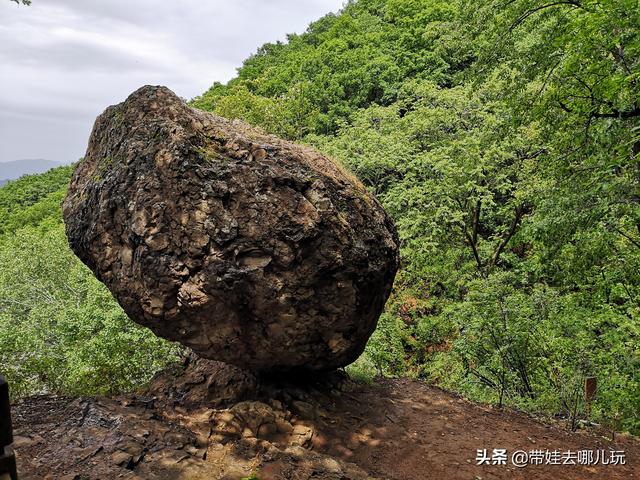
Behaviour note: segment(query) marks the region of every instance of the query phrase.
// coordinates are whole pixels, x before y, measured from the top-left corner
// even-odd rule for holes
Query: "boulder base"
[[[108,288],[132,319],[163,337],[183,343],[202,356],[257,371],[326,370],[350,364],[362,352],[389,295],[399,260],[397,230],[376,199],[345,169],[311,149],[263,134],[239,121],[230,121],[189,107],[167,88],[146,86],[133,93],[124,103],[108,108],[95,122],[85,159],[76,167],[62,211],[71,248]]]

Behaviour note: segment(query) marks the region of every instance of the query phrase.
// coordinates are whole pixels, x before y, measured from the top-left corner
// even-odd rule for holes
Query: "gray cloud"
[[[154,0],[34,0],[31,7],[19,7],[15,3],[0,0],[0,133],[0,162],[23,158],[48,158],[73,161],[82,155],[93,120],[107,106],[121,101],[131,92],[143,84],[164,84],[186,99],[201,93],[215,81],[225,82],[231,78],[242,61],[264,43],[285,39],[287,33],[304,31],[309,22],[341,7],[343,0],[251,0],[188,0],[161,2]]]
[[[76,41],[70,40],[58,40],[39,48],[35,53],[28,45],[17,45],[15,49],[8,52],[0,52],[0,61],[3,65],[24,66],[43,69],[46,65],[49,68],[64,71],[74,75],[79,72],[96,71],[110,72],[117,68],[121,72],[125,71],[146,70],[155,68],[153,63],[145,59],[141,59],[132,54],[115,51],[107,46],[93,45],[83,45]]]

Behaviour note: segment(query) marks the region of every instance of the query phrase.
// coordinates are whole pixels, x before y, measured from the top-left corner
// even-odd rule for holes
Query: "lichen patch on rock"
[[[62,209],[71,248],[108,288],[132,319],[163,337],[183,343],[202,356],[257,371],[328,370],[349,364],[361,354],[389,295],[399,261],[398,238],[395,227],[376,199],[345,169],[312,149],[262,134],[239,121],[232,121],[190,108],[167,88],[146,86],[133,93],[124,103],[108,108],[95,122],[85,159],[77,167]]]

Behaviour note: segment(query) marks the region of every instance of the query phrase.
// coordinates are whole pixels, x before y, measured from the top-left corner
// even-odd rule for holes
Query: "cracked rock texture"
[[[394,225],[375,198],[342,167],[309,148],[266,135],[238,121],[232,121],[190,108],[167,88],[146,86],[133,93],[125,102],[108,108],[96,121],[85,158],[76,168],[62,209],[71,248],[108,288],[132,319],[168,339],[180,342],[205,357],[261,372],[301,370],[325,370],[347,365],[359,356],[374,328],[389,294],[399,262],[398,239]]]

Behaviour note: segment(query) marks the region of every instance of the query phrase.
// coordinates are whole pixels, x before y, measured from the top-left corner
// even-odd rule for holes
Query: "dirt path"
[[[317,450],[326,452],[355,463],[373,475],[394,480],[444,479],[537,479],[541,480],[576,479],[640,479],[640,442],[628,436],[618,437],[614,443],[592,433],[582,432],[572,433],[562,426],[545,425],[523,414],[478,405],[441,390],[417,382],[401,379],[385,381],[375,387],[362,388],[354,393],[339,407],[340,413],[333,428],[326,428],[315,439],[314,444]],[[584,450],[621,450],[625,452],[626,465],[589,466],[575,465],[538,465],[519,468],[511,465],[511,453],[515,451],[557,450],[561,452]],[[477,449],[487,449],[490,456],[494,448],[508,448],[508,465],[478,466],[476,460]]]
[[[132,398],[75,400],[52,397],[36,397],[15,405],[16,447],[21,479],[76,480],[118,478],[141,479],[237,479],[256,471],[260,480],[328,479],[347,480],[371,477],[396,480],[585,479],[640,479],[640,441],[628,436],[618,436],[615,444],[590,432],[571,433],[561,425],[545,425],[523,414],[478,405],[419,382],[401,379],[380,381],[375,385],[353,385],[341,391],[280,392],[271,403],[286,412],[294,431],[310,432],[308,442],[278,444],[277,436],[263,441],[246,433],[220,441],[214,434],[214,419],[233,411],[207,408],[203,403],[189,408],[162,399]],[[541,465],[518,468],[511,464],[511,455],[515,450],[568,451],[624,451],[626,465]],[[498,448],[507,448],[507,465],[476,465],[477,449],[487,449],[489,456]],[[264,399],[245,405],[269,409]]]

